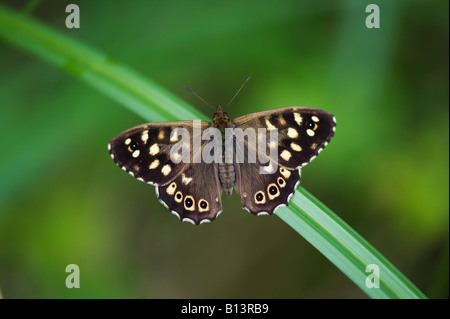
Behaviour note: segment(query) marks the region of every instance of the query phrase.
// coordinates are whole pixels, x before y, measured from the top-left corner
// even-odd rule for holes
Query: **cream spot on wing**
[[[282,177],[278,177],[277,182],[279,186],[283,188],[284,187],[286,186],[286,182],[285,181]]]
[[[276,167],[272,161],[269,164],[269,165],[264,166],[264,171],[265,171],[269,174],[271,174],[275,172],[276,171]]]
[[[206,199],[201,199],[198,204],[198,208],[200,213],[207,211],[209,211],[209,205],[208,201],[204,200]]]
[[[160,130],[159,134],[158,132],[158,137],[156,137],[160,140],[164,139],[165,135],[163,130]]]
[[[148,134],[148,130],[145,130],[142,134],[141,138],[144,143],[146,144],[149,136]]]
[[[190,177],[186,177],[184,173],[182,175],[182,181],[184,185],[188,185],[192,180],[194,178]]]
[[[270,200],[271,200],[279,196],[280,194],[280,192],[277,185],[274,183],[270,184],[269,184],[267,188],[267,193]]]
[[[312,116],[311,119],[315,122],[319,122],[319,118],[316,116]]]
[[[311,143],[311,149],[314,150],[317,148],[318,144],[317,143],[313,143],[312,145]]]
[[[284,126],[285,124],[286,126],[286,121],[282,115],[279,115],[278,120],[280,124]]]
[[[112,144],[108,143],[108,148],[109,152],[111,149],[111,145]]]
[[[288,179],[290,177],[291,173],[290,171],[283,167],[280,167],[280,172],[284,177],[284,178]]]
[[[289,161],[289,160],[292,155],[288,150],[283,150],[281,154],[280,155],[285,161]]]
[[[182,199],[183,201],[183,196],[181,192],[179,190],[175,195],[174,199],[175,199],[176,202],[181,203]]]
[[[131,143],[131,139],[129,138],[128,137],[125,141],[125,145],[129,145]]]
[[[311,135],[311,137],[315,135],[315,132],[311,129],[307,129],[306,132],[310,137]]]
[[[295,120],[298,125],[301,125],[302,121],[302,118],[300,114],[298,113],[293,113],[294,117]]]
[[[149,154],[153,156],[157,154],[158,153],[160,149],[157,143],[156,143],[154,144],[150,147],[150,149]]]
[[[302,150],[301,146],[293,142],[290,145],[291,149],[297,152],[303,151]]]
[[[140,150],[135,150],[132,154],[133,157],[136,158],[140,155]]]
[[[258,193],[255,193],[254,199],[256,204],[262,204],[266,203],[266,200],[264,192],[260,191],[256,192]]]
[[[297,130],[296,130],[292,128],[288,128],[288,129],[287,133],[288,137],[292,138],[296,138],[298,137],[298,133]]]
[[[265,121],[267,128],[269,131],[272,130],[276,129],[276,128],[267,118]]]
[[[181,155],[178,153],[173,153],[169,154],[171,155],[171,160],[176,163],[179,163],[181,160]]]
[[[171,172],[171,168],[169,164],[166,164],[166,166],[165,164],[161,170],[161,172],[162,172],[164,176],[166,176]]]
[[[178,131],[179,130],[175,129],[171,132],[170,138],[170,142],[175,142],[179,141]]]
[[[154,169],[158,167],[160,163],[161,162],[157,159],[155,160],[150,164],[149,169]]]
[[[169,195],[173,195],[175,193],[177,186],[175,182],[173,182],[167,187],[166,191]]]
[[[185,197],[184,202],[184,207],[186,210],[193,211],[195,210],[195,202],[194,198],[190,195],[189,195]],[[187,205],[191,202],[188,202],[189,198],[192,202],[191,205]]]
[[[272,148],[272,149],[277,147],[278,143],[279,142],[274,141],[270,141],[269,143],[269,147]]]

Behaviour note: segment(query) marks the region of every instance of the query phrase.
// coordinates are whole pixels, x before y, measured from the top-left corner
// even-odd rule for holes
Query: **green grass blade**
[[[37,22],[23,15],[14,12],[0,5],[0,36],[8,42],[24,50],[33,54],[62,69],[106,94],[144,118],[154,121],[173,120],[180,118],[188,119],[195,118],[205,118],[205,116],[193,107],[186,103],[157,84],[133,71],[116,63],[113,59],[48,28]]]
[[[111,59],[28,18],[13,12],[0,5],[0,37],[17,47],[45,60],[76,77],[112,98],[149,121],[184,119],[207,119],[204,115],[191,106],[148,79],[117,63]],[[410,281],[373,247],[335,214],[300,186],[292,198],[289,207],[282,207],[277,211],[277,215],[312,244],[357,285],[372,298],[427,298]],[[368,264],[376,264],[380,270],[380,288],[367,289],[365,282],[368,275],[365,271]]]
[[[302,187],[299,186],[288,207],[281,207],[276,214],[307,240],[345,274],[368,295],[373,298],[426,298],[424,294],[370,244],[332,211]],[[366,272],[367,265],[375,265],[379,267],[380,288],[367,288],[366,279],[373,271]]]

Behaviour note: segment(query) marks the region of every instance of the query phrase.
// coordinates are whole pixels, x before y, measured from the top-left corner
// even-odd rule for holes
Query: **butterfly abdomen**
[[[234,186],[235,182],[236,174],[235,175],[234,165],[231,163],[223,163],[223,162],[219,164],[219,177],[221,184],[228,196],[232,195],[232,190]]]

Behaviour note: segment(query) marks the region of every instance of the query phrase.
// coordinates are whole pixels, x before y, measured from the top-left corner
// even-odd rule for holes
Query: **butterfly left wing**
[[[165,185],[172,180],[187,168],[187,164],[182,161],[178,163],[174,163],[171,157],[171,149],[176,143],[183,142],[183,131],[189,136],[185,139],[190,151],[189,154],[192,163],[193,138],[196,138],[194,130],[193,121],[177,121],[173,122],[165,122],[149,123],[134,127],[123,132],[118,135],[107,145],[112,158],[119,167],[134,177],[144,182],[155,185]],[[211,123],[198,120],[200,131],[202,131],[211,125]]]
[[[192,163],[184,171],[168,184],[157,188],[158,199],[173,213],[179,217],[181,221],[187,221],[197,225],[203,223],[212,221],[222,212],[221,199],[222,187],[218,178],[218,169],[216,163],[207,164],[203,162],[201,163]]]

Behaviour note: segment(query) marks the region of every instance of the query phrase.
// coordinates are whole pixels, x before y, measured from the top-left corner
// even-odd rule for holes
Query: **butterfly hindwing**
[[[237,170],[236,189],[241,197],[241,203],[243,208],[256,215],[268,214],[272,215],[279,206],[288,205],[289,200],[295,191],[296,187],[300,181],[300,171],[295,169],[291,170],[279,165],[275,173],[269,174],[260,174],[260,164],[242,163],[237,166]]]
[[[222,188],[218,179],[217,164],[194,163],[190,165],[179,175],[167,185],[158,187],[157,191],[158,195],[158,199],[183,221],[188,221],[197,224],[213,221],[222,210],[221,201]]]

